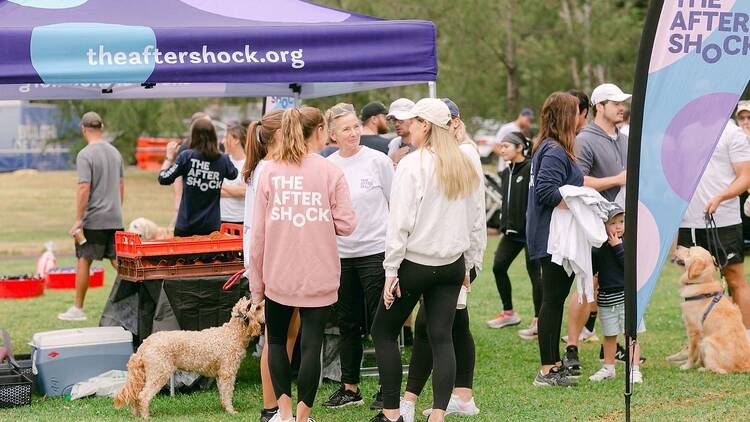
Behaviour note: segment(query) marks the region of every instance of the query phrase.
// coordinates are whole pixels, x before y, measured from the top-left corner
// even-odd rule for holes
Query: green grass
[[[596,384],[587,381],[587,377],[598,369],[598,344],[582,344],[583,376],[578,387],[570,389],[540,389],[530,385],[539,364],[538,344],[518,339],[515,328],[491,331],[484,324],[500,307],[491,270],[492,258],[498,239],[491,236],[484,268],[469,298],[473,332],[477,346],[477,363],[475,379],[475,397],[482,414],[469,420],[493,422],[500,421],[556,421],[623,420],[623,365],[618,365],[618,380]],[[664,357],[678,350],[683,344],[685,335],[679,312],[679,298],[676,293],[678,270],[670,265],[663,274],[646,315],[648,331],[640,337],[643,353],[649,359],[642,367],[646,383],[635,387],[633,398],[633,421],[750,421],[750,375],[733,375],[721,376],[693,371],[682,371],[665,361]],[[47,291],[38,299],[0,300],[0,325],[9,328],[20,351],[29,351],[27,344],[34,332],[96,324],[115,274],[108,265],[104,265],[107,277],[105,287],[91,290],[87,302],[87,310],[92,320],[88,323],[61,323],[54,317],[72,301],[72,291]],[[248,356],[238,377],[234,402],[241,415],[231,417],[222,411],[216,390],[172,397],[160,396],[152,403],[152,417],[158,420],[257,420],[261,399],[257,360]],[[115,410],[108,399],[86,399],[72,402],[64,400],[35,397],[32,406],[0,411],[0,420],[69,421],[132,420],[127,410]],[[326,382],[319,392],[313,414],[318,421],[366,421],[374,413],[363,407],[328,412],[319,405],[338,386]],[[511,266],[511,278],[514,283],[514,301],[526,324],[532,313],[530,288],[522,257]],[[142,215],[156,220],[170,216],[152,216],[153,207],[138,198],[148,198],[159,188],[140,172],[128,172],[128,183],[144,191],[130,190],[130,200],[144,204]],[[0,273],[23,273],[33,271],[34,259],[24,258],[0,259]],[[14,242],[24,249],[45,240],[33,226],[27,226],[27,235],[18,235]],[[27,212],[26,219],[55,221],[54,210],[46,207]],[[367,399],[376,391],[376,379],[370,378],[363,382],[361,388]],[[420,411],[430,405],[431,390],[428,386],[417,406]],[[5,188],[0,193],[0,203],[7,207],[8,199]],[[61,265],[72,265],[71,258],[64,258]],[[5,176],[0,176],[0,183],[6,187]],[[71,196],[73,187],[68,187],[66,195]],[[57,173],[44,175],[55,179]]]

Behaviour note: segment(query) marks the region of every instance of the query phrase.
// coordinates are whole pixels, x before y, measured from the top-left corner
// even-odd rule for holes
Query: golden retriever
[[[688,344],[688,361],[682,365],[681,369],[699,368],[721,374],[750,371],[750,339],[746,332],[739,309],[727,296],[721,296],[704,319],[704,315],[714,299],[714,294],[723,291],[722,285],[716,278],[716,271],[712,256],[706,249],[699,247],[678,248],[677,256],[685,262],[686,271],[680,280],[680,296],[687,299],[681,305],[683,319],[687,330]]]
[[[144,218],[137,218],[132,221],[129,226],[128,231],[136,233],[140,235],[141,239],[145,241],[167,239],[173,238],[174,229],[167,227],[161,227],[151,220]]]

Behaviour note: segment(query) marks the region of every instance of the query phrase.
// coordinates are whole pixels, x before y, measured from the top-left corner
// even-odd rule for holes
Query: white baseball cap
[[[425,98],[420,100],[412,107],[410,111],[402,116],[406,119],[418,117],[444,129],[448,129],[451,118],[451,113],[447,105],[442,100],[433,98]]]
[[[405,120],[409,118],[403,116],[407,116],[409,112],[415,104],[412,100],[405,98],[399,98],[391,103],[388,111],[387,118],[394,118],[398,120]]]
[[[623,102],[628,100],[633,96],[630,94],[625,94],[620,88],[613,84],[608,83],[597,86],[593,91],[591,97],[592,106],[598,104],[604,101],[608,101]]]

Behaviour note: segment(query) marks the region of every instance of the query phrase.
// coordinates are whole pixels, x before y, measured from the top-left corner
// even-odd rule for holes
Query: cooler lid
[[[33,336],[31,344],[34,348],[42,349],[58,347],[90,345],[126,342],[132,342],[132,334],[121,327],[91,327],[87,328],[68,329],[36,333]]]

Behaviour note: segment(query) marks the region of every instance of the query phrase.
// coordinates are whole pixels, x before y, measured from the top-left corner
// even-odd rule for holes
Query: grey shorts
[[[608,307],[598,307],[598,317],[599,317],[602,329],[602,334],[606,337],[616,336],[624,333],[625,323],[625,303]],[[645,324],[642,319],[637,330],[638,333],[645,332]]]
[[[115,232],[124,230],[122,229],[104,229],[100,230],[83,228],[83,232],[87,242],[81,245],[74,241],[75,245],[76,257],[91,260],[116,259],[115,242]]]

